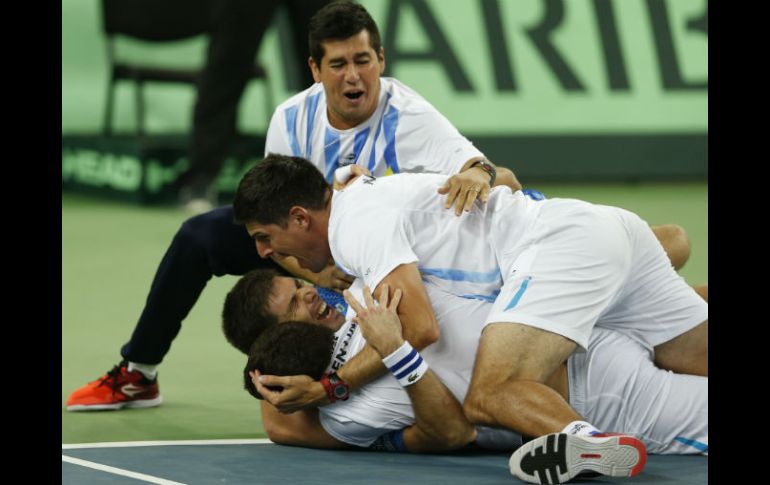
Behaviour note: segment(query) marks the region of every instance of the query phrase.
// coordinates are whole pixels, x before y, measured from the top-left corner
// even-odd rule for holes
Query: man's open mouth
[[[350,91],[345,93],[344,92],[344,96],[348,98],[348,99],[355,100],[361,97],[364,93],[363,91]]]
[[[322,320],[329,316],[332,310],[332,307],[331,307],[324,302],[323,302],[319,308],[319,312],[317,314],[316,318],[320,320]]]

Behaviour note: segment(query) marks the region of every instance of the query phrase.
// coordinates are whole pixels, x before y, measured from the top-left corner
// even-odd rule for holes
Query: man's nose
[[[349,63],[345,71],[345,81],[350,83],[354,83],[358,81],[360,77],[358,70],[358,66],[354,63]]]
[[[260,241],[256,241],[256,248],[258,253],[260,257],[265,258],[269,258],[273,254],[273,250],[268,242]]]
[[[300,295],[301,299],[307,303],[312,303],[317,294],[315,287],[310,285],[305,285],[300,290],[301,294]]]

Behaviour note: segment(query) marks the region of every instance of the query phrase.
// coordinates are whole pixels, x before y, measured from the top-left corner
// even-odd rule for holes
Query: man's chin
[[[314,273],[319,273],[325,269],[327,265],[325,262],[314,264],[311,262],[298,258],[297,260],[300,267],[306,270],[308,270]]]

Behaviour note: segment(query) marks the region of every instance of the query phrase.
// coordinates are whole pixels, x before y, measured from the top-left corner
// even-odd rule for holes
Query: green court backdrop
[[[575,179],[705,179],[708,165],[708,5],[706,0],[362,0],[380,26],[386,57],[386,75],[393,75],[423,95],[494,161],[513,168],[524,180]],[[62,0],[62,134],[98,133],[101,124],[107,73],[98,4],[96,0]],[[150,133],[188,133],[195,91],[188,86],[148,85],[148,125]],[[281,11],[268,32],[257,56],[268,67],[274,100],[283,100],[295,92],[291,88],[293,48],[286,36],[287,22]],[[198,65],[203,61],[206,42],[204,37],[156,46],[124,38],[118,45],[118,56],[174,65]],[[262,102],[263,83],[251,83],[241,103],[239,126],[244,133],[264,133],[267,114],[273,110]],[[116,102],[116,129],[129,133],[134,127],[133,92],[129,83],[119,87]]]

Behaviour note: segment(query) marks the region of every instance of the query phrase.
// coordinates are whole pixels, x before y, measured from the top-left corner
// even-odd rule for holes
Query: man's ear
[[[292,206],[289,211],[288,224],[291,226],[298,226],[302,228],[308,227],[311,219],[310,213],[304,207],[298,206]]]
[[[318,66],[312,56],[308,58],[308,65],[311,71],[313,78],[316,83],[321,82],[320,71],[320,66]]]
[[[380,64],[380,75],[383,75],[385,70],[385,60],[384,49],[381,45],[378,55],[379,60]]]

